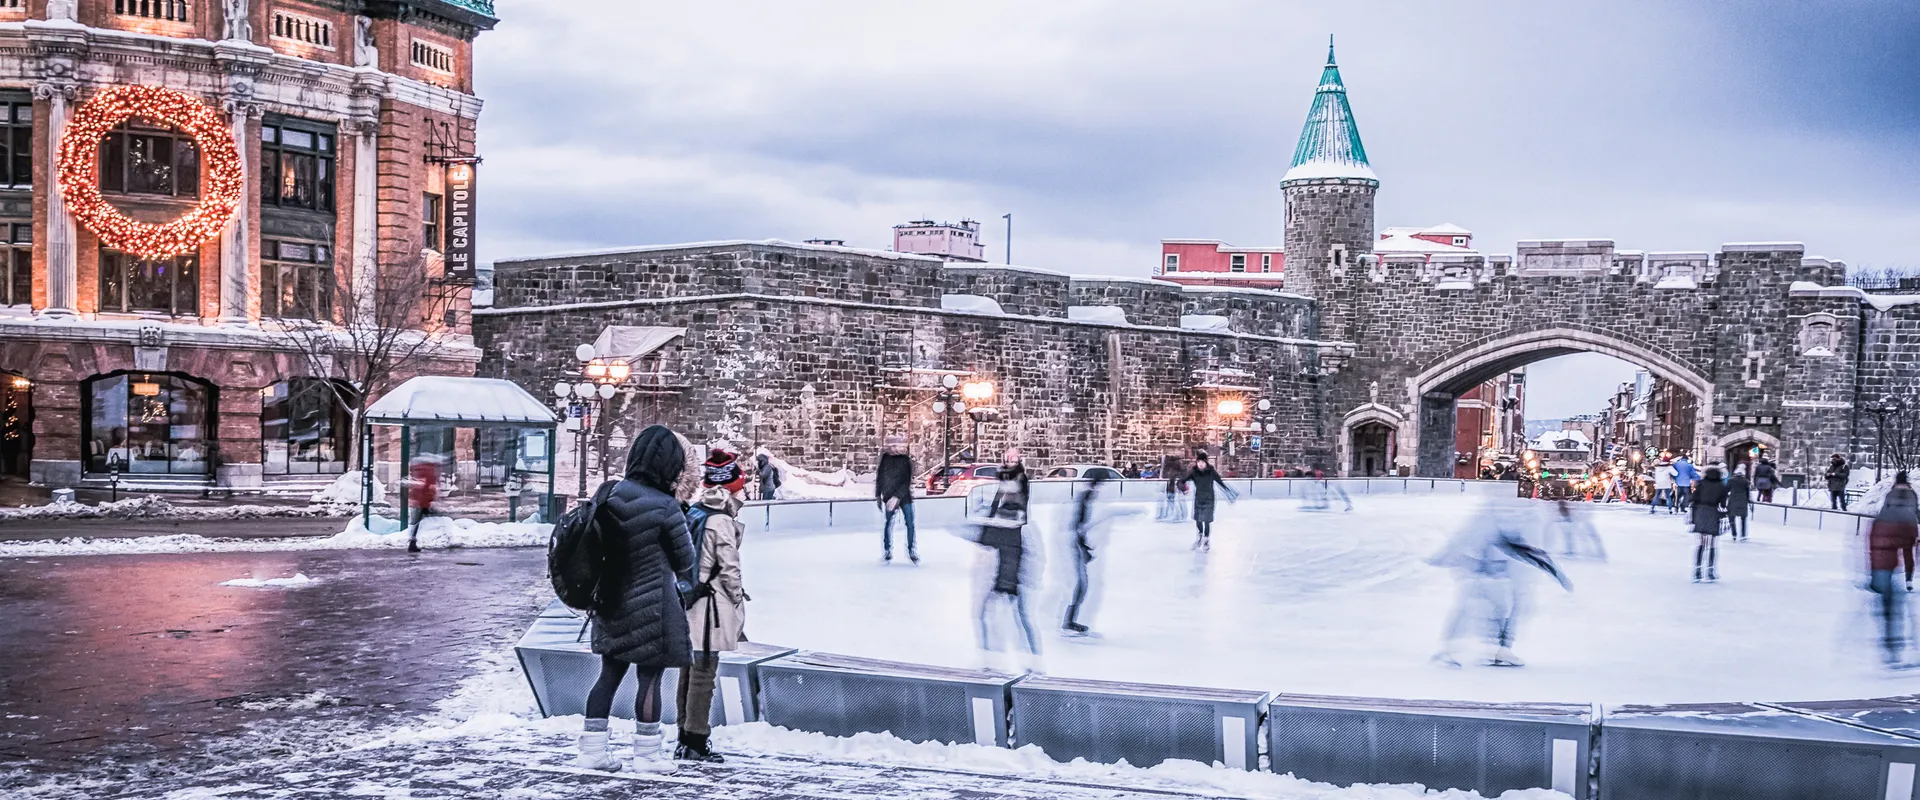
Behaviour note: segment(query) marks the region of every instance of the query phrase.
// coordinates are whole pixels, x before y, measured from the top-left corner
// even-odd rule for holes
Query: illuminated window
[[[261,196],[263,204],[328,212],[334,211],[335,163],[335,129],[328,125],[290,118],[270,117],[262,127]]]
[[[102,139],[100,150],[100,188],[106,192],[190,198],[198,198],[200,170],[197,146],[189,135],[174,128],[154,125],[138,120],[131,120],[119,126]]]
[[[451,49],[416,39],[412,41],[411,54],[411,64],[435,71],[450,74],[454,73],[454,55]]]
[[[327,49],[333,49],[333,24],[327,21],[292,13],[277,10],[273,13],[272,37],[290,40]]]
[[[330,245],[317,242],[267,239],[261,242],[261,312],[263,316],[287,319],[330,320],[333,315],[333,299],[336,287]]]
[[[164,259],[145,259],[102,247],[99,258],[99,310],[110,312],[157,312],[179,316],[198,315],[198,256],[190,254]]]

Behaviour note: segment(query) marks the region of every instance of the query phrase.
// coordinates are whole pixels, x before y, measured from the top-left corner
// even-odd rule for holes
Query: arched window
[[[211,452],[216,440],[214,418],[217,390],[207,381],[176,373],[119,372],[88,378],[82,385],[85,467],[89,473],[107,473],[116,465],[126,474],[208,475],[212,470]]]
[[[347,405],[341,398],[351,396],[351,389],[341,384],[318,378],[293,378],[262,389],[261,436],[263,473],[267,475],[334,474],[344,472],[348,458],[351,426]]]

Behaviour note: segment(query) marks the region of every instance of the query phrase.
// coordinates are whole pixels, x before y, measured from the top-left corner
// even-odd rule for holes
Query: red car
[[[942,480],[942,470],[937,468],[928,473],[923,483],[927,495],[939,495],[943,494],[966,495],[971,488],[996,481],[999,467],[995,465],[953,465],[946,468],[946,480]]]

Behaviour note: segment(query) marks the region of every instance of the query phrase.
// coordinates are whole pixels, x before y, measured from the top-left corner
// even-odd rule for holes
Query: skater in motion
[[[1010,609],[1026,652],[1024,672],[1039,672],[1038,639],[1031,623],[1022,586],[1024,551],[1023,529],[1027,521],[1029,492],[1029,479],[1017,448],[1010,448],[1005,454],[991,498],[979,520],[978,543],[992,550],[995,556],[992,580],[979,609],[978,630],[982,650],[991,653],[998,650],[990,623],[995,605],[1005,605]]]
[[[1215,486],[1226,495],[1230,502],[1237,500],[1237,494],[1221,477],[1211,464],[1205,451],[1198,451],[1195,456],[1194,466],[1189,475],[1193,491],[1193,516],[1198,534],[1193,549],[1210,550],[1210,537],[1216,502]]]
[[[1911,556],[1920,528],[1920,500],[1908,482],[1908,472],[1900,471],[1894,477],[1894,481],[1870,529],[1869,542],[1869,579],[1867,588],[1875,594],[1881,633],[1880,641],[1884,663],[1890,666],[1907,666],[1904,656],[1907,643],[1907,616],[1904,611],[1904,599],[1895,589],[1895,572],[1904,556],[1911,571]]]
[[[1519,667],[1525,664],[1512,650],[1518,618],[1524,608],[1525,588],[1513,573],[1514,563],[1524,564],[1544,571],[1570,591],[1570,583],[1548,554],[1527,543],[1527,528],[1535,517],[1531,509],[1519,505],[1517,501],[1491,501],[1475,513],[1441,552],[1429,560],[1430,564],[1452,570],[1457,586],[1457,599],[1443,633],[1441,649],[1431,660],[1447,667],[1461,666],[1453,648],[1473,628],[1480,625],[1496,651],[1486,663],[1493,666]]]
[[[639,689],[635,695],[636,734],[633,742],[632,769],[642,772],[670,772],[675,768],[662,749],[660,683],[665,667],[687,667],[691,662],[690,630],[675,584],[676,579],[691,579],[697,560],[681,504],[700,482],[700,466],[686,440],[665,427],[656,424],[640,432],[630,448],[624,479],[601,488],[594,523],[602,550],[599,584],[590,618],[593,630],[591,648],[601,659],[599,677],[588,694],[576,765],[586,769],[618,771],[621,762],[608,753],[608,722],[615,693],[629,669],[636,671]]]
[[[1677,513],[1678,508],[1675,497],[1676,470],[1674,466],[1664,459],[1653,467],[1653,479],[1654,493],[1649,505],[1649,514],[1654,513],[1654,509],[1663,505],[1667,508],[1668,514]]]
[[[1086,486],[1074,497],[1071,521],[1072,537],[1069,548],[1075,571],[1076,582],[1062,627],[1064,634],[1070,636],[1093,636],[1083,617],[1091,587],[1089,568],[1095,553],[1094,541],[1096,534],[1115,518],[1137,513],[1133,510],[1105,511],[1102,507],[1102,498],[1109,478],[1103,472],[1095,471]]]
[[[1590,555],[1602,561],[1606,560],[1606,551],[1589,511],[1566,499],[1556,500],[1549,527],[1558,543],[1560,554],[1567,557]]]
[[[1185,504],[1180,496],[1186,492],[1187,475],[1181,457],[1177,454],[1171,453],[1163,457],[1159,477],[1165,480],[1164,497],[1157,520],[1164,522],[1180,522],[1186,518]]]
[[[1721,532],[1722,519],[1726,516],[1728,489],[1717,466],[1709,466],[1703,478],[1696,487],[1692,497],[1691,519],[1693,530],[1699,537],[1695,553],[1693,578],[1695,582],[1717,582],[1717,539]]]

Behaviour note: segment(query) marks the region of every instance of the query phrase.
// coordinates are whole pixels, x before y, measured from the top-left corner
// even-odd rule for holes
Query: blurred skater
[[[1069,636],[1089,636],[1094,635],[1082,619],[1091,589],[1089,567],[1095,553],[1094,541],[1096,534],[1115,518],[1138,513],[1132,509],[1107,511],[1101,507],[1106,484],[1109,480],[1103,472],[1095,471],[1084,488],[1075,496],[1071,520],[1072,539],[1069,548],[1075,571],[1075,585],[1062,627],[1064,633]]]
[[[1696,485],[1692,494],[1691,522],[1694,531],[1699,537],[1695,552],[1693,581],[1697,582],[1717,582],[1717,537],[1722,534],[1721,523],[1726,513],[1727,487],[1717,466],[1709,466],[1702,480]]]
[[[1561,555],[1571,557],[1590,555],[1602,561],[1607,559],[1605,547],[1593,522],[1589,510],[1564,498],[1555,502],[1549,529],[1555,534],[1546,543],[1550,546],[1557,541]]]
[[[439,460],[433,456],[421,456],[414,459],[407,479],[408,501],[416,516],[409,532],[407,550],[411,553],[422,552],[417,541],[420,528],[426,518],[436,513],[433,507],[439,486]]]
[[[1527,543],[1527,529],[1534,518],[1532,510],[1516,501],[1495,500],[1481,507],[1429,563],[1453,571],[1458,591],[1456,603],[1444,630],[1441,648],[1432,661],[1450,667],[1461,666],[1453,647],[1476,625],[1482,626],[1495,651],[1487,663],[1493,666],[1519,667],[1525,664],[1512,651],[1517,621],[1524,606],[1525,590],[1511,570],[1515,562],[1532,566],[1549,574],[1570,591],[1570,582],[1546,553]]]
[[[904,437],[895,436],[888,439],[886,453],[880,458],[875,483],[877,501],[884,511],[883,536],[883,563],[890,563],[892,559],[892,530],[896,514],[902,518],[905,527],[907,551],[910,561],[917,565],[920,560],[918,556],[912,494],[913,468]]]
[[[1159,477],[1165,480],[1164,498],[1157,520],[1165,522],[1177,522],[1184,521],[1186,517],[1185,503],[1180,496],[1185,493],[1187,480],[1186,471],[1180,455],[1171,453],[1163,458]]]
[[[1761,457],[1753,473],[1753,486],[1758,495],[1759,502],[1768,503],[1773,503],[1773,493],[1779,482],[1777,469],[1771,461]]]
[[[1907,644],[1907,622],[1903,599],[1895,590],[1894,574],[1905,554],[1911,570],[1911,555],[1920,527],[1920,500],[1908,482],[1908,472],[1900,471],[1894,477],[1894,483],[1872,525],[1869,538],[1869,576],[1868,589],[1877,595],[1883,660],[1888,666],[1907,666],[1904,655]]]
[[[982,650],[992,653],[998,650],[990,623],[995,605],[1009,606],[1027,655],[1024,671],[1037,673],[1039,652],[1037,636],[1031,623],[1022,584],[1024,553],[1023,530],[1028,517],[1029,479],[1017,448],[1009,448],[999,469],[992,499],[980,520],[978,543],[994,551],[996,560],[992,581],[979,609],[978,631]]]
[[[1748,528],[1752,485],[1747,473],[1751,465],[1743,463],[1733,471],[1726,483],[1727,496],[1725,506],[1732,541],[1740,542],[1748,540]]]
[[[1197,534],[1194,549],[1209,550],[1211,529],[1214,516],[1216,497],[1214,487],[1218,486],[1226,495],[1230,502],[1237,500],[1237,494],[1221,477],[1211,464],[1205,451],[1196,452],[1194,466],[1189,475],[1193,491],[1193,518],[1196,524]]]

